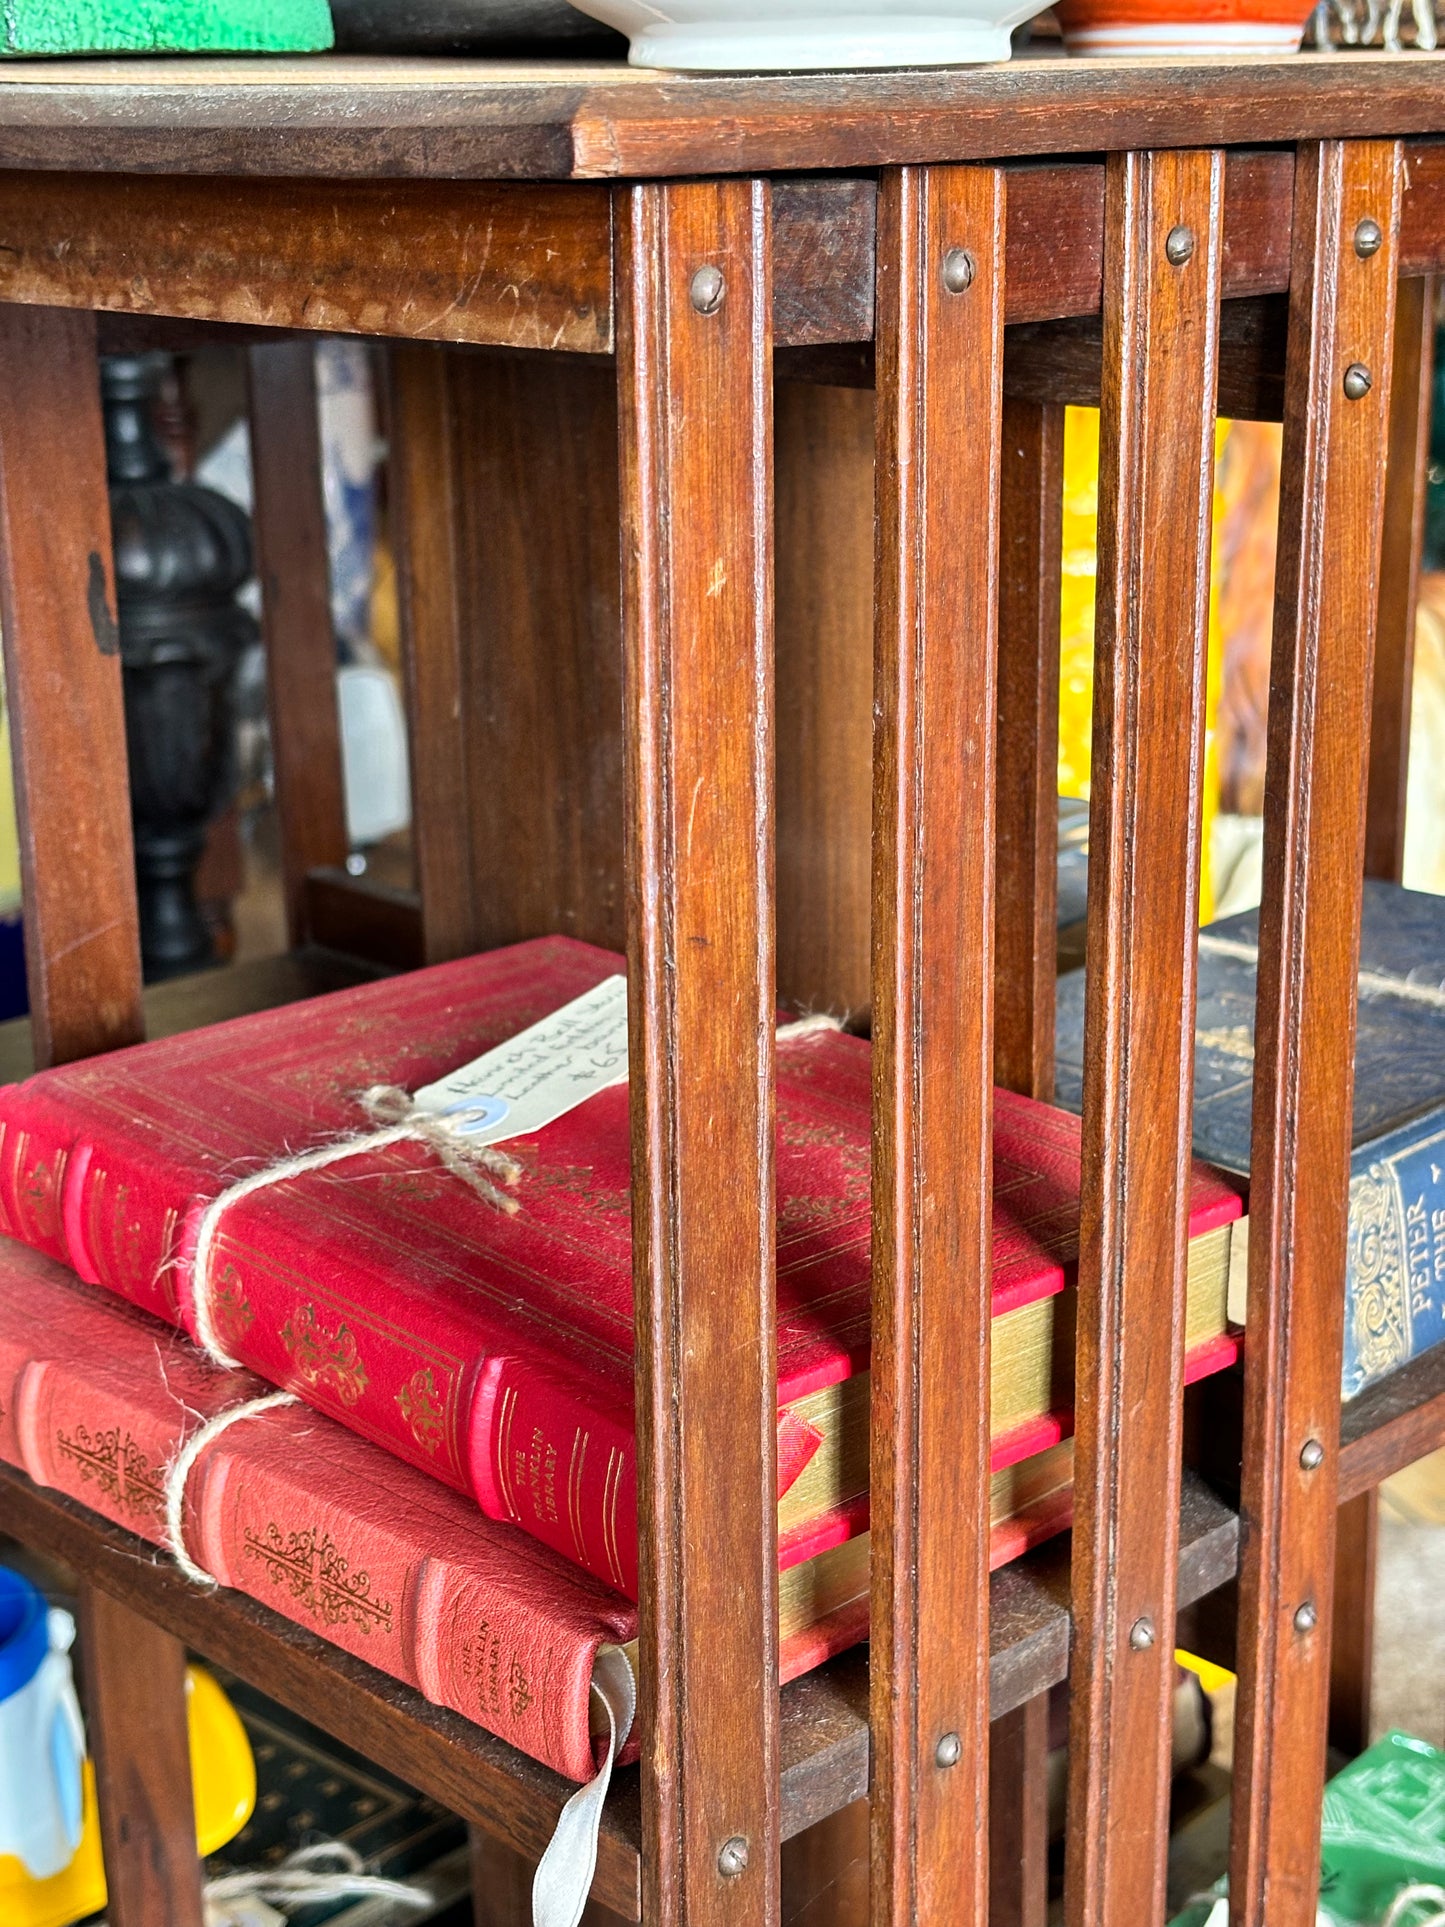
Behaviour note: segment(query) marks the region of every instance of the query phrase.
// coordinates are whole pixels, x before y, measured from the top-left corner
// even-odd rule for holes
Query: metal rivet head
[[[1194,231],[1188,225],[1180,224],[1171,229],[1165,241],[1166,258],[1172,265],[1181,266],[1191,258],[1196,246],[1196,237]]]
[[[740,1836],[734,1836],[725,1842],[718,1855],[718,1870],[723,1877],[730,1879],[739,1876],[746,1870],[749,1859],[749,1848],[747,1840]]]
[[[976,272],[976,263],[972,254],[966,249],[954,248],[945,253],[942,264],[942,278],[945,289],[952,294],[962,294],[972,285]]]
[[[1294,1615],[1293,1623],[1297,1632],[1304,1634],[1312,1632],[1318,1624],[1318,1610],[1313,1602],[1307,1601],[1299,1606]]]
[[[1141,1617],[1132,1626],[1129,1636],[1129,1643],[1132,1650],[1142,1652],[1151,1649],[1155,1642],[1155,1633],[1152,1621],[1146,1617]]]
[[[1346,370],[1343,379],[1343,386],[1346,397],[1354,402],[1362,399],[1372,388],[1372,376],[1369,370],[1364,364],[1356,362],[1351,364]]]
[[[1354,244],[1357,255],[1361,258],[1369,258],[1379,251],[1383,244],[1383,232],[1378,222],[1372,218],[1366,217],[1359,222],[1355,231]]]
[[[935,1752],[935,1762],[940,1768],[947,1769],[957,1766],[962,1754],[961,1738],[957,1732],[951,1732],[943,1735],[938,1742]]]
[[[1301,1468],[1307,1472],[1311,1472],[1319,1468],[1325,1457],[1324,1447],[1320,1441],[1312,1438],[1305,1442],[1300,1452],[1299,1461]]]
[[[725,281],[721,270],[713,265],[706,265],[696,270],[690,283],[690,297],[692,305],[699,314],[709,316],[715,314],[722,305],[725,291]]]

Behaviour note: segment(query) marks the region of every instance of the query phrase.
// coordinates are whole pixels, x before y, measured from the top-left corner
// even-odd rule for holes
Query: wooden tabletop
[[[536,64],[343,57],[13,63],[0,69],[0,167],[77,171],[550,180],[872,167],[891,163],[1099,151],[1114,147],[1276,143],[1333,136],[1445,133],[1445,53],[1321,55],[1233,62],[1099,61],[1041,58],[973,68],[795,76],[683,76],[633,70],[618,62]]]

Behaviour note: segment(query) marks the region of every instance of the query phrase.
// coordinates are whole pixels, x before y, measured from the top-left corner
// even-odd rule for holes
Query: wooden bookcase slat
[[[1306,146],[1299,150],[1266,788],[1254,1099],[1242,1509],[1247,1525],[1240,1591],[1239,1701],[1230,1859],[1236,1927],[1303,1927],[1314,1920],[1329,1678],[1329,1633],[1339,1477],[1340,1401],[1355,1019],[1373,646],[1377,612],[1403,166],[1398,143],[1364,141]],[[1355,245],[1361,220],[1377,224],[1382,240],[1374,252]]]
[[[767,183],[743,181],[629,188],[618,200],[619,338],[632,1089],[643,1761],[643,1917],[690,1927],[763,1927],[778,1920],[777,1527],[773,1054],[776,1007],[773,912],[772,421],[770,195]]]
[[[1077,1349],[1073,1614],[1078,1633],[1072,1688],[1066,1912],[1071,1927],[1108,1927],[1163,1919],[1174,1678],[1175,1506],[1181,1468],[1185,1266],[1189,1216],[1194,1022],[1224,171],[1218,151],[1114,154],[1107,163],[1103,386],[1087,956],[1088,960]]]
[[[903,170],[884,175],[880,197],[873,971],[874,1164],[872,1413],[873,1917],[877,1927],[938,1918],[981,1919],[987,1905],[989,1410],[991,1313],[993,897],[999,460],[1002,398],[1005,199],[1000,169]]]

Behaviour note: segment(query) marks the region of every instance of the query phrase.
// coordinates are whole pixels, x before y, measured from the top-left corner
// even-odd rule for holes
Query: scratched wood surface
[[[643,1915],[683,1927],[772,1927],[780,1909],[776,1616],[776,1395],[772,1065],[776,1001],[773,936],[771,304],[768,187],[747,182],[633,187],[619,197],[619,356],[628,766],[628,941],[633,1060],[634,1241],[637,1321],[644,1829]]]
[[[1089,896],[1083,1149],[1078,1304],[1073,1612],[1078,1631],[1071,1686],[1066,1915],[1071,1927],[1106,1927],[1163,1919],[1171,1746],[1177,1546],[1174,1502],[1181,1471],[1183,1313],[1192,1105],[1193,1042],[1223,171],[1217,151],[1111,155],[1109,173]]]
[[[217,322],[591,352],[610,347],[611,307],[609,199],[604,188],[574,187],[503,192],[478,186],[248,182],[135,177],[0,173],[0,299],[191,317]]]
[[[1364,53],[1336,62],[1294,57],[1210,62],[1048,59],[973,68],[840,75],[684,76],[629,69],[619,62],[545,63],[347,59],[12,64],[0,78],[0,166],[274,176],[626,178],[822,169],[1119,149],[1144,138],[1166,146],[1445,131],[1445,56],[1403,55]]]
[[[0,305],[0,601],[24,899],[26,957],[36,1064],[42,1067],[136,1040],[142,1035],[140,959],[109,516],[93,317]]]
[[[988,1522],[991,1265],[993,899],[999,476],[1002,393],[1005,195],[1001,171],[981,169],[903,170],[883,177],[880,206],[873,966],[874,1175],[872,1434],[873,1919],[876,1927],[985,1917],[988,1874]]]
[[[1242,1506],[1245,1521],[1231,1867],[1235,1927],[1308,1927],[1314,1920],[1329,1675],[1329,1634],[1339,1477],[1340,1400],[1353,1061],[1373,643],[1378,600],[1402,174],[1401,149],[1391,142],[1325,143],[1299,150],[1267,770],[1254,1101]],[[1375,222],[1382,240],[1373,253],[1361,245],[1360,223]]]

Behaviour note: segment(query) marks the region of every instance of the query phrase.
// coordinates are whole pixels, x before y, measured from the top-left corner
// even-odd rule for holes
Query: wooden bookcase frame
[[[1344,1232],[1361,873],[1398,868],[1432,276],[1445,264],[1445,57],[1406,55],[1170,68],[1045,60],[974,72],[688,82],[608,68],[394,67],[372,62],[52,68],[0,84],[0,601],[14,735],[37,1063],[129,1043],[143,1030],[95,349],[235,329],[252,345],[258,510],[292,934],[406,964],[529,933],[529,922],[625,926],[632,991],[644,1754],[604,1822],[597,1905],[660,1927],[774,1927],[782,1841],[871,1793],[873,1924],[1039,1922],[1039,1881],[988,1847],[1036,1807],[1041,1692],[1070,1677],[1073,1727],[1066,1907],[1070,1927],[1157,1927],[1162,1915],[1174,1615],[1238,1572],[1240,1705],[1232,1879],[1237,1927],[1313,1922],[1338,1505],[1445,1438],[1445,1364],[1429,1356],[1339,1415]],[[773,612],[774,374],[875,388],[878,439],[872,901],[847,912],[870,940],[875,1069],[874,1674],[855,1652],[778,1695],[774,1651],[771,1046],[776,989]],[[611,382],[619,465],[566,507],[620,526],[623,890],[609,894],[585,830],[532,865],[464,776],[473,747],[453,701],[461,644],[453,511],[488,446],[452,432],[450,383],[428,342],[519,358],[513,401],[547,364],[585,398]],[[1209,490],[1215,408],[1285,422],[1266,830],[1241,1498],[1234,1509],[1183,1466],[1178,1378],[1191,1077]],[[483,1918],[510,1921],[567,1788],[509,1749],[235,1595],[205,1596],[65,1499],[3,1476],[0,1526],[70,1562],[84,1578],[87,1669],[114,1927],[200,1921],[179,1689],[181,1641],[227,1663],[446,1801],[482,1829]],[[991,1078],[1049,1091],[1059,404],[1103,408],[1075,1534],[989,1579],[985,1556]],[[294,456],[309,401],[306,330],[392,339],[421,891],[413,902],[347,887],[332,707],[308,697],[329,673],[313,463]],[[545,694],[551,649],[599,676],[585,622],[511,611],[505,686]],[[578,773],[537,720],[521,743],[544,797]],[[513,467],[564,473],[544,436]]]

